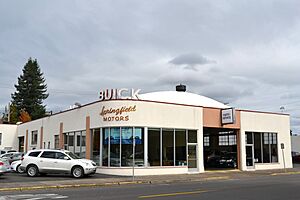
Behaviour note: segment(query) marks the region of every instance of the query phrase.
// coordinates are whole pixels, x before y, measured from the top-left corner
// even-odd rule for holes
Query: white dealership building
[[[78,105],[77,107],[36,120],[18,125],[0,125],[1,142],[0,149],[10,147],[20,151],[27,151],[32,149],[45,148],[67,149],[82,157],[94,160],[99,166],[99,171],[106,174],[132,175],[133,161],[136,175],[148,175],[198,173],[213,169],[228,169],[251,170],[292,168],[290,132],[290,118],[287,114],[235,109],[207,97],[185,91],[185,86],[179,85],[176,91],[165,91],[140,94],[134,90],[121,89],[107,90],[100,92],[100,100],[84,105]]]

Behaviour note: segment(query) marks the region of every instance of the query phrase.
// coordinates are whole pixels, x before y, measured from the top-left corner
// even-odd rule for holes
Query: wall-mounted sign
[[[221,123],[224,124],[234,124],[235,122],[235,109],[233,108],[229,108],[227,109],[222,109],[221,112]]]
[[[132,89],[122,88],[120,89],[106,89],[99,92],[99,97],[100,101],[106,100],[119,99],[137,99],[140,91],[140,89]]]
[[[132,105],[134,106],[124,106],[117,108],[108,108],[104,106],[103,106],[99,115],[103,117],[103,121],[107,122],[112,121],[129,121],[130,119],[129,113],[134,112],[136,112],[137,107],[135,106],[137,105]]]

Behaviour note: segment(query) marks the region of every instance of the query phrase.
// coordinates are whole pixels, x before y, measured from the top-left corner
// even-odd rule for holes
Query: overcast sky
[[[237,0],[214,1],[210,0],[134,0],[80,0],[51,0],[46,1],[34,0],[21,1],[17,0],[0,0],[0,112],[3,112],[4,107],[11,99],[10,95],[15,91],[14,85],[29,57],[37,59],[48,85],[49,98],[45,101],[48,110],[58,111],[67,109],[74,102],[86,103],[97,100],[99,90],[106,88],[140,88],[142,93],[163,90],[174,90],[177,83],[186,84],[188,91],[210,97],[237,108],[277,112],[283,111],[279,107],[284,107],[284,112],[290,113],[293,133],[300,133],[300,1],[280,0],[282,1],[254,0],[249,1]]]

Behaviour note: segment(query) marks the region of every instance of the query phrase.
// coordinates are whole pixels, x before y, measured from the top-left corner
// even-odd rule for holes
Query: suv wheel
[[[39,172],[37,166],[34,165],[30,165],[27,169],[27,175],[31,177],[33,177],[37,176]]]
[[[83,168],[79,166],[75,166],[74,168],[73,166],[72,172],[72,176],[75,178],[79,178],[83,177],[84,173]]]

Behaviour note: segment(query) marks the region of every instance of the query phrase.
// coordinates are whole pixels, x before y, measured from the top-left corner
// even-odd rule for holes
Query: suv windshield
[[[68,155],[73,159],[80,159],[80,157],[71,152],[64,152]]]

